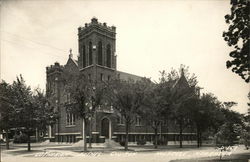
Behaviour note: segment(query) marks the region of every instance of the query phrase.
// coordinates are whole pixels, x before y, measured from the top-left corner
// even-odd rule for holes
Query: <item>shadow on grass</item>
[[[82,151],[84,150],[83,147],[52,147],[54,148],[50,147],[52,148],[47,148],[47,150],[64,150],[80,153],[86,153],[95,152],[108,153],[116,151],[119,152],[123,152],[123,151],[125,152],[124,148],[105,148],[101,147],[87,148],[87,151]],[[131,152],[135,150],[132,149],[127,150]]]
[[[191,159],[176,160],[172,160],[169,162],[248,162],[250,158],[250,153],[243,153],[239,154],[233,154],[229,156],[227,156],[223,157],[220,161],[219,157],[211,157],[207,158]]]
[[[16,150],[12,151],[8,151],[8,154],[13,155],[21,155],[30,154],[34,153],[43,152],[42,150],[33,150],[29,151],[25,150]]]
[[[177,147],[179,146],[158,146],[158,147],[156,150],[153,145],[142,146],[138,145],[140,146],[129,146],[129,150],[126,152],[132,152],[143,153],[151,152],[168,151],[185,151],[197,149],[199,150],[206,149],[208,148],[207,146],[205,147],[198,148],[195,146],[185,146],[182,148]],[[87,152],[100,152],[104,153],[117,152],[125,152],[127,151],[125,151],[123,147],[112,148],[94,147],[93,148],[89,148],[88,147]],[[83,147],[62,146],[58,147],[49,147],[45,149],[48,150],[65,150],[75,152],[84,152],[83,149]],[[213,146],[212,146],[208,147],[211,148],[213,148]]]

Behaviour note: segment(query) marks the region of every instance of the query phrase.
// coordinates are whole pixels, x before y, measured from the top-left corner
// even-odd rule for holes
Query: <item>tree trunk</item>
[[[9,131],[7,129],[6,134],[6,148],[8,151],[9,147],[9,138],[8,133]]]
[[[31,144],[30,137],[30,133],[26,134],[28,135],[28,139],[27,143],[28,143],[27,147],[29,148],[27,148],[29,152],[30,150],[31,152]]]
[[[202,133],[200,131],[199,139],[200,137],[199,142],[199,147],[202,147]]]
[[[183,128],[182,127],[182,123],[180,123],[180,135],[179,140],[180,144],[180,148],[182,148],[182,134]]]
[[[158,132],[157,128],[154,129],[155,133],[155,141],[154,148],[157,149],[158,145]]]
[[[59,139],[60,135],[59,137],[60,132],[59,134],[60,130],[59,119],[57,119],[57,130],[58,134],[57,139],[58,145],[59,143],[60,137]]]
[[[199,131],[198,127],[197,130],[197,134],[196,132],[197,136],[197,146],[199,149],[200,144]]]
[[[86,121],[83,117],[83,138],[84,146],[84,150],[82,151],[86,152],[87,150],[87,146],[86,133],[86,129],[87,131],[86,126]]]
[[[126,126],[124,127],[126,127],[126,131],[125,142],[125,151],[128,151],[128,138],[129,126],[128,122],[126,122]]]
[[[91,142],[92,136],[92,117],[90,121],[89,119],[90,124],[89,122],[89,148],[92,148],[92,140]]]

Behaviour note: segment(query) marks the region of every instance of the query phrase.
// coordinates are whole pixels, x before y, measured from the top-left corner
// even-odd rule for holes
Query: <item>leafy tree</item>
[[[248,111],[244,116],[242,133],[241,134],[241,140],[245,146],[247,150],[248,148],[249,150],[250,144],[250,103],[247,103],[249,108],[248,107]],[[250,93],[249,91],[248,96],[249,102],[250,100]]]
[[[149,80],[144,80],[145,87],[147,87],[144,92],[144,95],[142,105],[139,112],[144,120],[148,123],[146,124],[151,125],[154,131],[155,135],[155,139],[154,144],[155,148],[157,148],[158,142],[158,134],[159,128],[164,121],[166,121],[170,113],[169,100],[168,102],[170,95],[170,87],[168,83],[167,85],[163,78],[160,78],[160,82],[158,83],[154,83]]]
[[[98,107],[107,103],[107,97],[105,95],[107,91],[107,83],[103,81],[98,81],[100,82],[91,82],[90,87],[90,102],[91,102],[89,106],[90,106],[91,110],[89,116],[89,126],[90,130],[89,135],[89,146],[91,149],[91,145],[92,129],[92,125],[91,127],[92,120],[94,117],[96,111]]]
[[[166,80],[170,83],[172,83],[172,86],[170,100],[171,101],[170,106],[172,110],[171,116],[176,122],[179,128],[179,136],[180,136],[179,140],[180,144],[180,148],[182,148],[183,132],[184,128],[188,125],[190,124],[190,120],[188,117],[188,110],[185,103],[191,98],[197,95],[198,95],[199,90],[199,86],[198,88],[197,83],[196,76],[194,75],[189,76],[191,75],[188,73],[188,67],[181,65],[180,70],[181,74],[179,77],[178,73],[174,70],[172,70],[171,74],[170,72]]]
[[[135,80],[122,80],[116,79],[109,83],[110,93],[110,98],[113,105],[120,114],[124,117],[125,123],[125,133],[126,131],[125,140],[125,149],[127,152],[128,148],[128,136],[130,125],[134,122],[134,118],[135,116],[138,112],[142,102],[143,98],[143,94],[144,92],[142,84],[138,81],[138,82],[133,81]]]
[[[26,85],[24,80],[20,74],[20,78],[18,77],[17,76],[17,80],[13,82],[12,86],[14,93],[14,98],[13,102],[15,109],[15,113],[16,119],[15,121],[17,128],[25,128],[21,130],[27,135],[28,139],[28,151],[32,150],[31,149],[30,141],[30,137],[34,131],[38,123],[37,122],[37,117],[35,113],[35,109],[33,103],[31,88]]]
[[[52,105],[47,96],[39,88],[35,90],[35,94],[33,96],[34,104],[36,111],[37,112],[35,112],[38,118],[36,119],[41,122],[40,123],[37,127],[38,130],[43,132],[45,135],[46,129],[47,131],[47,126],[50,125],[54,124],[58,118],[58,113],[56,109]]]
[[[222,121],[221,117],[223,117],[223,115],[219,110],[220,103],[219,102],[216,97],[215,97],[211,94],[203,94],[199,99],[198,95],[191,98],[185,102],[185,107],[189,110],[188,112],[188,116],[191,121],[195,126],[197,135],[197,147],[201,147],[202,145],[202,141],[203,133],[207,131],[209,131],[214,127],[216,123]]]
[[[20,74],[20,77],[17,77],[17,80],[13,82],[12,87],[13,92],[13,96],[12,101],[14,109],[13,113],[15,117],[13,120],[17,129],[20,129],[21,132],[26,134],[28,139],[27,140],[28,145],[27,146],[28,151],[32,150],[31,149],[31,142],[30,137],[38,127],[39,128],[45,129],[45,125],[49,122],[55,118],[55,113],[53,112],[53,108],[50,107],[46,104],[48,104],[47,100],[43,94],[38,91],[36,95],[31,91],[30,87],[26,85],[24,80],[22,76]]]
[[[250,1],[248,0],[231,0],[231,13],[226,15],[225,18],[227,24],[229,24],[229,27],[227,32],[223,32],[223,35],[225,42],[226,40],[229,46],[235,48],[230,52],[229,56],[232,57],[232,60],[228,60],[226,63],[227,68],[232,68],[232,71],[237,74],[248,83],[250,81],[250,77],[249,73],[250,73],[249,51],[249,44],[250,46],[249,37],[249,28],[250,12],[249,14],[250,8]]]
[[[230,110],[225,104],[221,106],[221,112],[223,113],[224,117],[224,124],[220,126],[220,127],[217,133],[216,134],[216,143],[220,145],[226,145],[226,146],[235,144],[235,140],[236,142],[242,131],[243,121],[243,116],[237,112]]]
[[[14,119],[13,110],[13,105],[11,101],[12,97],[12,90],[11,85],[10,85],[4,81],[3,80],[0,84],[0,131],[5,131],[6,133],[6,149],[9,149],[9,130],[14,126],[13,117]]]
[[[226,109],[230,109],[232,107],[237,105],[237,103],[233,101],[228,101],[230,102],[224,102],[223,104]]]
[[[86,123],[87,125],[89,119],[93,117],[94,113],[96,110],[97,106],[101,105],[104,98],[103,95],[105,92],[106,87],[104,83],[102,82],[92,82],[94,81],[88,79],[83,75],[79,74],[75,74],[71,75],[72,74],[66,74],[64,78],[65,79],[66,91],[70,93],[70,97],[72,98],[73,102],[69,105],[67,105],[68,111],[72,112],[72,113],[76,114],[82,119],[83,123],[84,130],[83,131],[84,151],[87,151],[86,134],[87,130],[86,127]],[[90,133],[91,135],[91,131],[90,129]],[[90,120],[89,125],[91,122]]]

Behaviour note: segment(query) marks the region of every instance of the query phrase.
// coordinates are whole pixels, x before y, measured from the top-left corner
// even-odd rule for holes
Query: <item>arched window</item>
[[[92,50],[92,42],[89,42],[89,65],[92,65],[93,63]]]
[[[85,45],[83,45],[82,50],[82,62],[83,68],[86,67],[86,49]]]
[[[102,49],[102,43],[100,40],[98,43],[98,63],[99,65],[103,65],[103,55],[102,52],[103,54]]]
[[[107,59],[107,67],[109,67],[110,69],[111,65],[111,48],[110,44],[108,44],[106,49]]]

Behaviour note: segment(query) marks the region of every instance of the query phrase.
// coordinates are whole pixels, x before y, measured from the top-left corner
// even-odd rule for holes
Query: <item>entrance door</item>
[[[105,117],[102,121],[101,126],[101,135],[104,136],[106,137],[104,138],[109,138],[109,120],[106,118]]]

